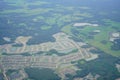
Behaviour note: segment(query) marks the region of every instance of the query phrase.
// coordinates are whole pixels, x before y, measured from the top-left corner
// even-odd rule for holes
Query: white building
[[[110,41],[112,41],[112,42],[116,39],[120,38],[120,33],[119,32],[115,32],[111,34],[110,37]]]

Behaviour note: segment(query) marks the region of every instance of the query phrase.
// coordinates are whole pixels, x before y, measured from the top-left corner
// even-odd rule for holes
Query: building
[[[120,38],[120,32],[112,32],[114,33],[110,33],[110,39],[108,39],[112,42],[116,39]]]

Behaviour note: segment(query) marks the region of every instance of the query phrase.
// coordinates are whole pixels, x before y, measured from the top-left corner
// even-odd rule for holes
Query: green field
[[[106,25],[101,25],[97,27],[89,26],[87,26],[82,29],[81,29],[74,27],[71,25],[64,26],[61,30],[66,33],[71,35],[74,36],[76,35],[73,35],[72,30],[72,29],[76,29],[74,30],[79,31],[79,33],[76,37],[80,38],[81,39],[85,42],[88,43],[93,46],[100,49],[101,50],[105,52],[114,56],[115,56],[119,57],[120,55],[120,49],[119,51],[111,50],[112,42],[109,41],[109,35],[110,37],[109,33],[115,31],[113,32],[117,31],[117,29],[120,29],[120,23],[115,22],[110,20],[103,20],[105,24]],[[93,31],[94,30],[100,30],[100,33],[99,33],[93,36],[95,37],[92,39],[87,38],[87,36],[90,34],[88,33]],[[100,42],[104,40],[104,41],[108,41],[106,42],[108,43],[104,44]],[[115,29],[113,29],[114,27]]]

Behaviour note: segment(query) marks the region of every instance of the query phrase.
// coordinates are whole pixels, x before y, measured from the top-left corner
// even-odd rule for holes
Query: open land
[[[2,73],[3,75],[5,80],[13,79],[17,79],[21,80],[27,78],[29,79],[27,74],[26,74],[24,69],[27,68],[42,68],[54,70],[56,74],[62,78],[62,80],[67,79],[66,75],[67,75],[71,76],[68,78],[72,78],[72,77],[77,75],[78,76],[73,79],[76,80],[85,80],[83,79],[97,80],[97,78],[102,77],[108,79],[108,80],[118,78],[120,74],[116,71],[120,71],[120,64],[118,63],[114,63],[118,60],[115,60],[120,57],[120,50],[113,50],[112,51],[111,46],[113,46],[114,40],[119,38],[120,23],[110,18],[114,17],[117,19],[119,15],[118,16],[116,15],[120,13],[117,11],[113,11],[109,10],[103,11],[96,11],[100,9],[95,10],[96,7],[93,8],[85,5],[79,6],[78,7],[76,2],[75,5],[73,5],[61,4],[44,1],[40,1],[26,2],[30,0],[5,0],[2,2],[6,2],[5,6],[1,9],[0,16],[0,21],[1,27],[0,34],[8,34],[6,35],[1,35],[3,42],[1,42],[0,49],[0,78]],[[44,37],[48,37],[49,33],[50,33],[55,40],[56,41],[49,41],[41,42],[37,39],[36,38],[42,39],[43,35],[45,35]],[[38,41],[40,43],[29,45],[28,46],[28,42],[33,39],[33,43],[34,42]],[[95,53],[91,52],[91,50],[95,50],[98,49],[103,52],[101,53]],[[91,45],[87,49],[82,47],[87,45]],[[13,70],[13,72],[11,71],[10,75],[8,75],[9,71],[9,70]],[[55,33],[51,34],[51,33],[55,31],[57,31]],[[42,34],[41,33],[48,33],[46,34],[48,35]],[[14,70],[18,70],[16,71],[14,73]],[[103,74],[104,71],[106,75]],[[14,45],[18,45],[19,46],[14,46]],[[42,37],[38,35],[42,35]],[[107,5],[106,3],[105,6]],[[8,30],[5,29],[10,29]],[[50,53],[49,55],[47,54]],[[115,56],[114,58],[112,57]],[[94,76],[92,75],[95,74]],[[83,76],[80,75],[85,75]],[[105,76],[107,75],[108,77]]]

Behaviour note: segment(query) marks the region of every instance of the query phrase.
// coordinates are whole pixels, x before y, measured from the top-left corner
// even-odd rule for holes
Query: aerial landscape
[[[120,7],[120,0],[0,0],[0,80],[120,80]]]

